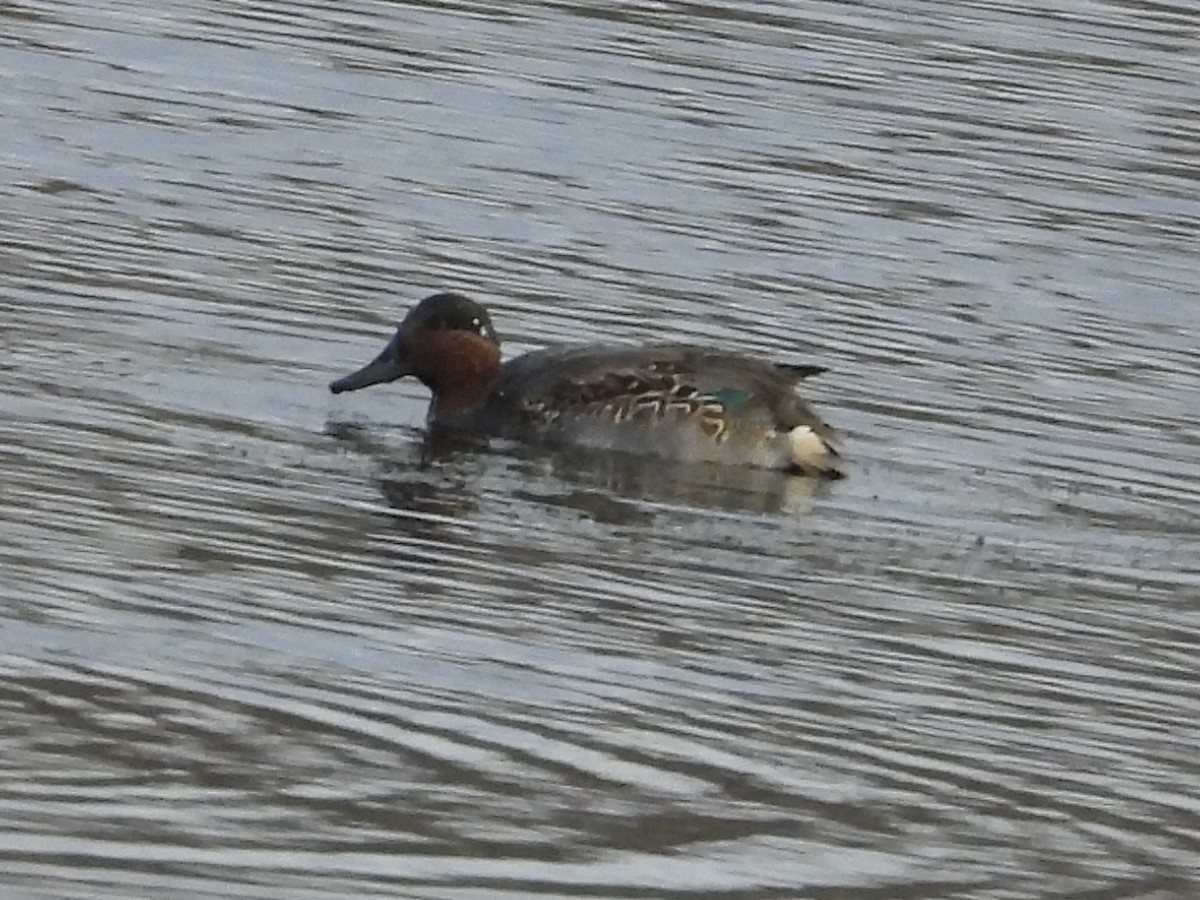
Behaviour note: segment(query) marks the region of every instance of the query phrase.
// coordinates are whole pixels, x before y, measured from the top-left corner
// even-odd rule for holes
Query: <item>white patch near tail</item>
[[[838,454],[834,447],[818,434],[810,426],[800,425],[789,430],[789,439],[792,459],[795,465],[810,473],[838,477],[842,474],[837,466]]]

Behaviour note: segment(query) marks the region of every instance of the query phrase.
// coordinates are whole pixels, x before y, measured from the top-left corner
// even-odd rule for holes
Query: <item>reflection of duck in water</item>
[[[709,462],[787,470],[802,474],[840,477],[835,432],[794,392],[798,382],[825,370],[818,366],[774,364],[733,353],[682,344],[634,346],[570,346],[534,351],[501,364],[499,342],[486,309],[460,294],[442,293],[426,298],[409,312],[382,353],[359,371],[330,383],[335,394],[413,375],[433,391],[427,419],[431,425],[558,446],[581,446],[653,456],[683,462]]]

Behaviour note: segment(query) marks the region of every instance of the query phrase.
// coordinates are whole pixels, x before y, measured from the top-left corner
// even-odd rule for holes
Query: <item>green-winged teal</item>
[[[774,364],[729,352],[671,343],[640,346],[570,346],[533,351],[502,364],[499,342],[487,310],[459,293],[439,293],[423,300],[409,312],[382,353],[365,367],[329,385],[335,394],[414,375],[433,392],[427,418],[431,425],[559,446],[583,446],[650,455],[678,461],[703,461],[789,470],[804,474],[841,477],[835,434],[794,391],[798,382],[825,370],[819,366]]]

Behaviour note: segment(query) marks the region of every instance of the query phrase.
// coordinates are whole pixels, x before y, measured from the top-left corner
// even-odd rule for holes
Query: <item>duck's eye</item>
[[[486,331],[481,320],[477,317],[472,319],[472,326],[480,335],[485,334]]]

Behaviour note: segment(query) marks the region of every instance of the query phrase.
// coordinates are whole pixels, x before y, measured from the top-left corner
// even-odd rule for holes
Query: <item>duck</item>
[[[744,354],[685,343],[657,343],[641,345],[564,345],[535,350],[503,362],[499,338],[486,307],[458,292],[441,292],[423,299],[408,312],[381,353],[361,368],[330,383],[331,393],[340,394],[413,376],[432,392],[426,420],[429,427],[562,448],[575,447],[642,455],[678,463],[713,463],[775,469],[799,475],[833,479],[843,477],[838,434],[797,393],[798,384],[827,370],[823,366],[772,362]]]

